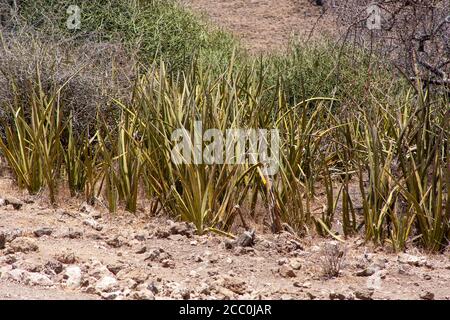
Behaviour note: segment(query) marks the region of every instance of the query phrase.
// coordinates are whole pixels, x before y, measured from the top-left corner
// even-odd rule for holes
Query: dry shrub
[[[450,2],[446,0],[401,0],[397,1],[385,0],[378,1],[366,0],[330,0],[334,4],[333,9],[342,27],[342,36],[346,42],[352,42],[384,57],[395,65],[412,80],[418,78],[434,84],[450,86]],[[368,18],[373,17],[366,9],[373,4],[378,6],[381,19],[380,28],[368,30],[367,23]]]
[[[326,243],[322,249],[321,264],[322,270],[324,277],[329,278],[338,277],[341,271],[344,266],[346,254],[345,248],[335,241],[331,241],[333,242]]]
[[[53,39],[47,36],[26,30],[11,32],[3,32],[2,37],[2,44],[0,48],[0,118],[7,121],[9,105],[19,106],[27,102],[31,93],[30,86],[37,88],[39,78],[44,91],[49,92],[61,88],[60,101],[66,116],[72,113],[75,132],[86,132],[95,122],[97,109],[109,119],[114,119],[110,115],[116,113],[112,98],[127,101],[130,95],[136,63],[132,56],[119,44],[86,41],[75,47],[71,39]]]

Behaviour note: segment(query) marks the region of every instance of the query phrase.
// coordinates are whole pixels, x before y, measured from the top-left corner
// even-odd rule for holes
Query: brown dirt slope
[[[331,16],[327,13],[323,14],[322,7],[316,6],[309,0],[180,0],[184,3],[196,11],[204,13],[214,23],[232,32],[240,38],[245,47],[255,52],[280,50],[286,47],[292,35],[297,35],[303,40],[326,33],[333,32],[334,24]]]
[[[60,208],[51,208],[41,196],[30,196],[16,190],[11,179],[0,178],[0,299],[239,299],[450,299],[450,262],[448,253],[429,256],[415,249],[402,254],[392,253],[386,248],[374,248],[356,237],[339,244],[328,239],[312,237],[298,238],[287,232],[277,235],[257,233],[253,247],[244,247],[229,243],[227,238],[214,235],[195,235],[192,227],[184,223],[174,222],[164,217],[145,217],[122,213],[112,217],[101,207],[93,208],[76,199],[68,199]],[[337,277],[324,277],[325,267],[330,266],[330,262],[340,262],[341,266]]]

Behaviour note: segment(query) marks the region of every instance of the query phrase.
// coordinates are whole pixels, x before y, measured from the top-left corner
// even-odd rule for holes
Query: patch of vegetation
[[[183,8],[177,2],[170,0],[103,0],[95,1],[83,0],[76,3],[81,10],[81,22],[80,29],[68,29],[66,23],[69,16],[66,11],[75,2],[68,0],[38,0],[19,2],[19,8],[18,13],[25,24],[48,34],[54,34],[80,41],[87,39],[96,39],[96,41],[119,42],[138,52],[143,63],[147,63],[157,59],[163,59],[172,70],[182,70],[189,66],[193,61],[197,57],[210,63],[221,63],[231,55],[232,49],[237,43],[230,34],[222,31],[217,28],[213,28],[198,16]]]
[[[55,43],[55,50],[39,38],[25,60],[21,60],[25,40],[16,52],[13,40],[5,41],[0,61],[3,83],[3,133],[0,148],[16,176],[17,183],[32,194],[47,187],[51,202],[58,202],[58,183],[67,183],[73,196],[83,192],[87,202],[94,202],[101,194],[112,213],[120,206],[134,213],[139,206],[138,195],[144,193],[151,201],[150,213],[164,212],[195,224],[199,232],[229,232],[238,208],[254,218],[257,204],[267,209],[273,231],[281,231],[281,222],[286,222],[301,235],[315,228],[318,234],[338,239],[360,233],[378,245],[390,243],[395,250],[402,250],[413,242],[431,251],[444,250],[450,238],[450,216],[449,193],[450,176],[449,139],[450,128],[449,97],[418,80],[410,83],[397,75],[389,64],[366,51],[328,41],[311,44],[293,44],[288,52],[254,57],[236,47],[231,36],[209,28],[195,16],[170,1],[82,1],[83,27],[79,32],[65,29],[65,1],[39,0],[21,3],[20,12],[27,25],[44,32],[48,30],[60,41],[69,35],[72,39]],[[173,129],[184,128],[192,132],[196,120],[202,120],[204,129],[255,128],[278,129],[281,137],[279,172],[274,176],[265,176],[260,164],[176,164],[171,159]],[[81,60],[83,68],[92,68],[92,52],[100,43],[126,44],[130,52],[137,49],[141,68],[127,74],[125,81],[115,81],[119,68],[114,64],[96,64],[94,81],[77,67],[77,60],[60,48],[72,42],[80,56],[87,52],[87,59]],[[340,255],[326,273],[331,275],[339,274]],[[87,96],[83,90],[86,83],[98,83],[103,83]],[[320,192],[323,209],[314,213],[311,207]],[[77,121],[87,121],[89,130],[76,130]],[[127,54],[123,54],[122,64],[127,66]],[[338,235],[335,229],[337,220],[341,228]],[[359,194],[350,191],[352,186],[358,188]]]

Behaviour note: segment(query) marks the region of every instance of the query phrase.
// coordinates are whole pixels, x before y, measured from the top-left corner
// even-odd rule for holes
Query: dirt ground
[[[286,48],[291,37],[297,38],[303,41],[327,34],[332,34],[335,29],[335,24],[330,10],[323,10],[324,7],[313,5],[314,1],[306,0],[179,0],[195,11],[203,13],[214,23],[232,32],[241,40],[243,45],[253,52],[281,51]]]
[[[278,235],[256,234],[253,245],[243,247],[225,237],[211,234],[201,236],[195,235],[191,226],[161,217],[146,218],[124,213],[112,217],[103,209],[83,204],[80,199],[68,199],[60,208],[51,208],[42,195],[30,196],[16,189],[12,180],[3,177],[0,181],[0,299],[266,299],[450,299],[450,254],[427,255],[414,249],[406,253],[392,253],[386,248],[374,248],[355,237],[342,243],[314,237],[298,238],[287,232]],[[332,266],[329,261],[341,264],[338,276],[326,277],[325,268]]]

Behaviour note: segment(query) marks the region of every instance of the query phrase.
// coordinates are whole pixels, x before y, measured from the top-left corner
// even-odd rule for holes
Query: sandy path
[[[329,14],[322,15],[322,7],[316,6],[308,0],[180,0],[196,11],[203,12],[212,22],[229,30],[239,37],[245,46],[254,52],[279,50],[287,46],[290,36],[294,34],[298,35],[303,39],[307,39],[312,30],[314,36],[333,30],[333,24]]]

